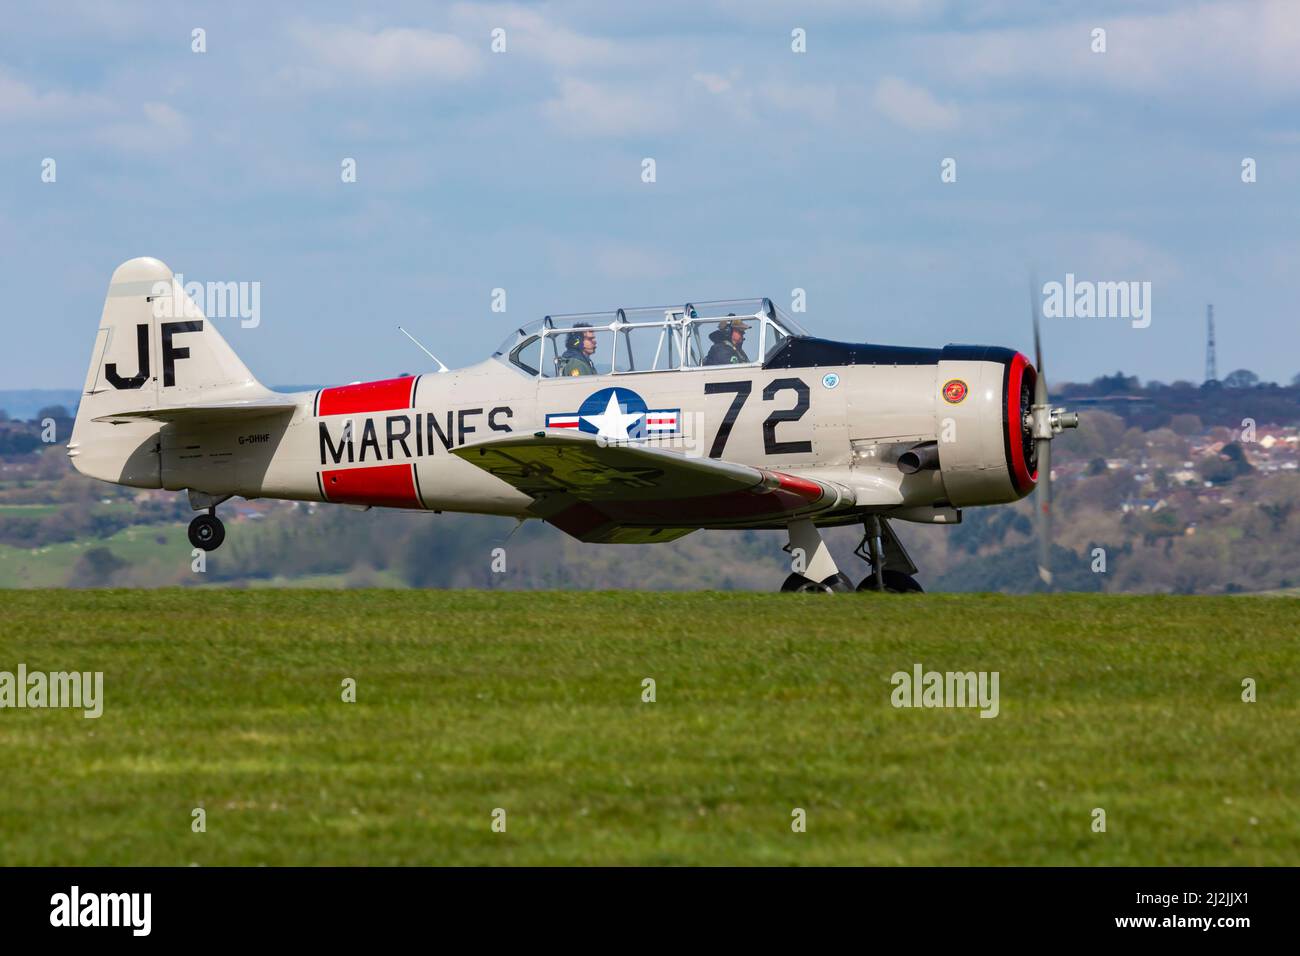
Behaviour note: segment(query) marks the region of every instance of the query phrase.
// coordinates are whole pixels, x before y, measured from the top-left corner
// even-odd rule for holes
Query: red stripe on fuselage
[[[386,507],[423,508],[416,490],[413,463],[340,469],[322,471],[320,475],[323,494],[328,502]]]
[[[414,375],[399,378],[323,389],[320,393],[317,416],[366,413],[412,408],[413,387],[417,379]]]

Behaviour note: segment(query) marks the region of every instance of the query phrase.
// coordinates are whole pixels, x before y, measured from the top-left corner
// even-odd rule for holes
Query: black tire
[[[781,588],[781,592],[808,593],[822,593],[827,594],[852,592],[852,581],[843,574],[833,575],[820,582],[810,579],[794,572],[787,578]]]
[[[901,594],[912,593],[923,593],[923,587],[911,576],[898,571],[885,569],[882,575],[884,592]],[[869,575],[857,585],[857,591],[877,591],[874,575]]]
[[[837,573],[837,574],[824,580],[822,584],[830,587],[836,593],[853,593],[854,589],[854,585],[851,579],[845,573]]]
[[[188,530],[188,538],[193,547],[206,551],[214,551],[224,542],[225,534],[224,526],[220,519],[213,515],[204,514],[196,517],[191,521]]]

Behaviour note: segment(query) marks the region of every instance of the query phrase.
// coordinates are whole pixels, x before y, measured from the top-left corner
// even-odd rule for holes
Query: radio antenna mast
[[[443,364],[439,359],[412,335],[399,325],[397,328],[430,358],[438,367],[438,373],[445,373],[449,371],[448,367]]]
[[[1215,333],[1213,305],[1209,304],[1207,308],[1207,340],[1205,382],[1217,381]]]

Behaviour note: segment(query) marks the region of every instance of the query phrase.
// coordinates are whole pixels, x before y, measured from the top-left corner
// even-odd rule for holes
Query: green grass
[[[127,566],[137,569],[147,569],[158,575],[157,580],[167,580],[181,571],[188,571],[190,549],[184,524],[170,525],[138,525],[127,527],[106,538],[89,538],[52,544],[37,548],[23,548],[0,544],[0,588],[29,587],[47,588],[60,586],[67,582],[71,570],[86,551],[98,547],[107,547]]]
[[[58,512],[60,507],[56,504],[24,504],[0,503],[0,516],[44,517]]]
[[[72,711],[0,710],[0,864],[1194,864],[1300,864],[1300,600],[1154,597],[843,596],[602,593],[223,591],[163,590],[148,592],[11,592],[3,594],[0,670],[103,670],[106,711],[97,721]],[[984,720],[973,710],[893,709],[889,676],[918,662],[935,670],[998,670],[1002,713]],[[1240,701],[1243,677],[1257,680],[1258,703]],[[344,677],[357,680],[357,703],[339,700]],[[807,810],[807,833],[790,832],[794,807]],[[191,832],[191,810],[207,810],[207,832]],[[507,833],[491,832],[491,813],[507,810]],[[645,677],[657,681],[657,702],[640,701]],[[1096,807],[1107,813],[1107,833],[1090,830]]]

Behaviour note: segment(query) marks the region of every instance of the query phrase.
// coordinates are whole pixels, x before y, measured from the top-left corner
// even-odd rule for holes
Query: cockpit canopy
[[[492,356],[529,375],[551,378],[566,375],[581,354],[595,368],[594,374],[629,374],[682,370],[721,364],[741,366],[761,365],[788,337],[807,334],[791,317],[766,298],[690,303],[673,306],[619,309],[612,312],[548,316],[514,331]],[[585,374],[593,374],[584,364]]]

